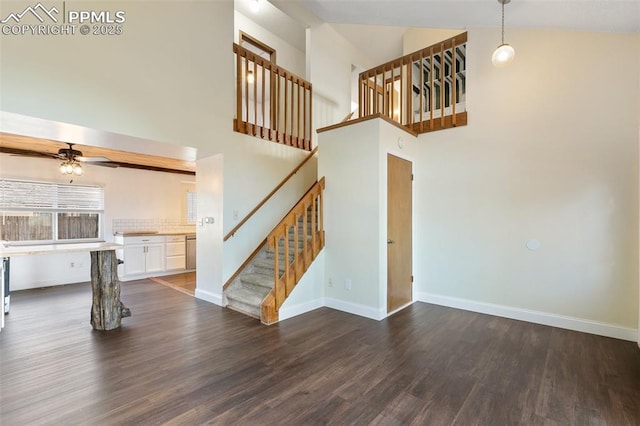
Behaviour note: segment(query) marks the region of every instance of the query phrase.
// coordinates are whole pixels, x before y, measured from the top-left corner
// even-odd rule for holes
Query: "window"
[[[102,236],[102,225],[104,210],[104,190],[100,187],[4,179],[0,179],[0,240],[25,243],[45,243],[91,241],[99,241]]]
[[[186,215],[187,223],[191,224],[195,224],[197,219],[197,193],[190,191],[186,193],[187,200],[186,198]]]

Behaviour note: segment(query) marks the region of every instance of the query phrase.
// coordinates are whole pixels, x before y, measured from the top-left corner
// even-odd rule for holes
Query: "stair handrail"
[[[316,146],[305,158],[302,162],[291,171],[270,193],[257,204],[255,208],[250,211],[231,231],[224,236],[223,242],[225,242],[229,239],[235,235],[235,234],[262,206],[267,203],[272,196],[276,194],[278,190],[284,186],[318,151],[318,149]]]

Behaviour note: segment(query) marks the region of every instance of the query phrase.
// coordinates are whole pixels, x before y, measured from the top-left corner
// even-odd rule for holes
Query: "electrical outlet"
[[[71,262],[70,264],[70,268],[74,268],[75,266],[75,262]]]
[[[351,291],[352,287],[352,283],[350,279],[345,279],[344,282],[344,286],[345,290],[350,291]]]
[[[329,277],[328,283],[328,287],[332,288],[333,286],[333,280],[330,278]]]

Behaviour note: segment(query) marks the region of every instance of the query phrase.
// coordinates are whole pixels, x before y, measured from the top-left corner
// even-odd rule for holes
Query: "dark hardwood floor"
[[[122,300],[132,310],[132,317],[123,319],[123,328],[108,332],[94,332],[89,324],[90,286],[86,284],[12,293],[12,310],[0,335],[0,424],[4,426],[35,424],[69,425],[182,424],[300,425],[304,424],[555,425],[581,424],[640,425],[640,349],[633,343],[420,303],[415,304],[381,323],[325,308],[267,327],[252,319],[145,280],[123,283]]]

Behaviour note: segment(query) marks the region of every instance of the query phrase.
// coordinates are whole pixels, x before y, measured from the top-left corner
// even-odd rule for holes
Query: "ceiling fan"
[[[60,165],[59,169],[62,174],[69,175],[73,174],[78,176],[82,174],[83,170],[79,162],[86,162],[97,163],[97,165],[103,165],[109,167],[118,167],[117,163],[111,163],[109,159],[104,157],[84,157],[81,151],[73,149],[73,143],[68,143],[69,148],[62,148],[58,150],[57,158],[64,160]]]
[[[97,164],[102,165],[109,167],[117,167],[118,165],[105,157],[85,157],[81,151],[73,149],[74,144],[68,143],[69,148],[62,148],[58,150],[56,157],[62,160],[72,161],[76,160],[81,162],[94,163],[101,163],[105,162],[109,164]]]

